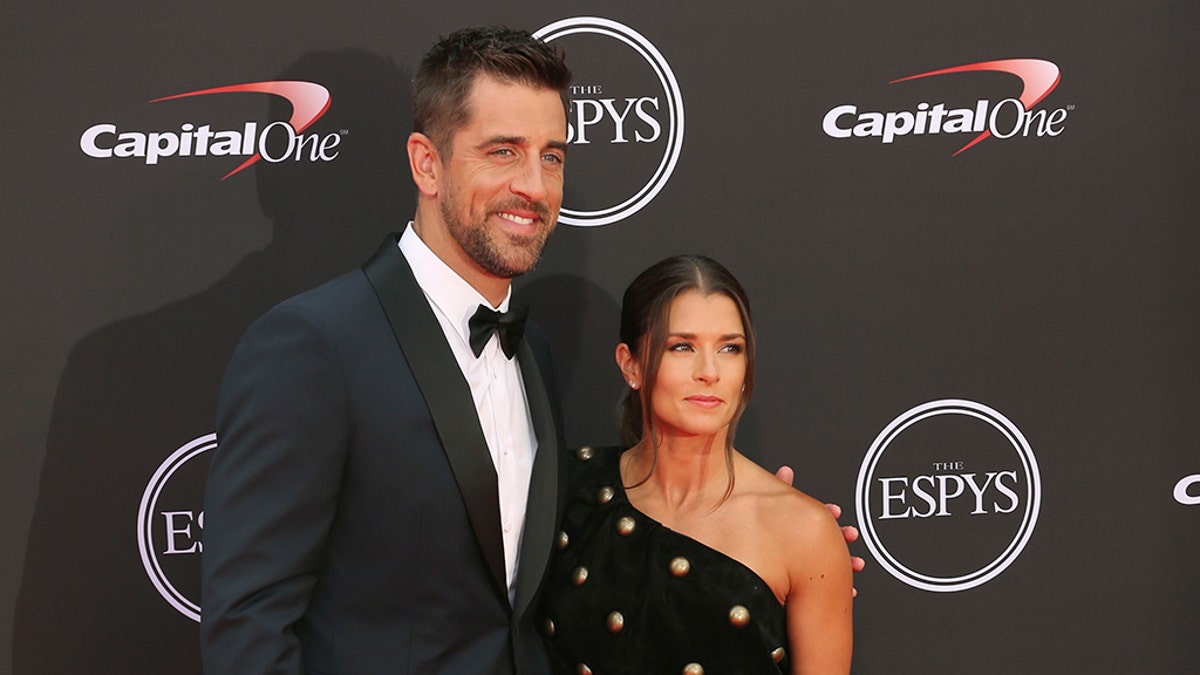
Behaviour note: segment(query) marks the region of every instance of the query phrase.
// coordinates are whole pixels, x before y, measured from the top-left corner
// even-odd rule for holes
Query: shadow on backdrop
[[[414,211],[414,198],[404,148],[412,116],[408,74],[386,59],[359,49],[307,53],[286,69],[279,78],[316,81],[331,90],[332,103],[327,113],[305,132],[324,135],[346,129],[336,162],[255,164],[259,201],[274,227],[268,247],[244,258],[228,275],[203,292],[151,312],[108,325],[83,338],[72,350],[56,396],[15,617],[13,671],[19,675],[96,672],[199,674],[198,624],[175,610],[158,594],[142,564],[136,534],[140,500],[155,471],[177,447],[212,432],[220,376],[246,325],[276,303],[361,264],[389,231],[400,229]],[[159,559],[181,594],[198,602],[199,551],[181,552],[198,542],[206,456],[180,470],[162,496],[158,511],[178,511],[176,553]],[[287,119],[291,111],[281,98],[271,97],[270,119]]]
[[[597,446],[615,444],[618,440],[616,411],[623,385],[612,355],[618,342],[619,304],[595,283],[571,273],[548,272],[533,274],[528,280],[515,284],[514,296],[531,306],[530,318],[545,330],[553,346],[563,410],[565,433],[568,449],[585,444]],[[546,252],[546,264],[562,269],[579,269],[571,263],[583,256],[583,238],[564,237],[561,224]]]

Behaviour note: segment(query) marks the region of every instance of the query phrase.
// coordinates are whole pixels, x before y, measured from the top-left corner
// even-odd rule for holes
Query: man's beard
[[[511,278],[525,274],[534,269],[540,260],[543,248],[556,223],[547,206],[540,202],[533,203],[517,199],[499,204],[489,204],[478,223],[466,223],[459,215],[457,191],[450,190],[440,204],[441,215],[451,235],[472,260],[488,273],[499,278]],[[536,213],[544,226],[531,237],[515,238],[502,231],[491,231],[487,224],[488,217],[503,210],[522,210]],[[510,246],[501,246],[506,241]]]

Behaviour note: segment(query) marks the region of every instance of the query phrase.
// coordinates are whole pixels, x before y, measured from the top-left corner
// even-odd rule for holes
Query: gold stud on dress
[[[592,670],[585,664],[580,663],[576,668],[578,675],[592,675]]]
[[[672,575],[679,578],[686,576],[690,570],[690,562],[685,558],[680,556],[674,558],[670,561],[669,568]]]
[[[615,634],[621,632],[624,627],[625,621],[623,616],[620,612],[614,611],[609,614],[607,618],[607,626],[609,631]]]
[[[704,668],[698,663],[693,662],[686,665],[683,670],[683,675],[704,675]]]
[[[750,617],[750,613],[748,609],[741,605],[735,605],[730,609],[729,616],[731,624],[737,627],[742,627],[748,624]]]
[[[569,537],[565,531],[560,531],[557,537],[557,546],[560,550],[564,549],[568,546],[569,542]]]
[[[545,622],[545,631],[548,636],[555,636],[555,626],[554,621],[548,618]]]
[[[616,528],[618,533],[623,536],[627,536],[634,531],[636,524],[635,520],[631,517],[625,516],[617,520]]]
[[[779,647],[771,652],[771,657],[775,663],[780,663],[785,658],[786,653],[783,647]]]
[[[590,446],[585,445],[578,448],[577,453],[578,458],[583,461],[588,461],[594,457],[594,449]]]
[[[586,567],[580,566],[573,571],[571,579],[575,586],[581,585],[588,579],[588,570]]]
[[[606,486],[599,491],[597,498],[600,504],[607,504],[613,497],[615,493],[612,487]]]

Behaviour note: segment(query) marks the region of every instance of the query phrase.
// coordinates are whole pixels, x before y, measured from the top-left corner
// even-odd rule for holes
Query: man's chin
[[[492,272],[498,277],[511,279],[528,273],[535,270],[541,259],[540,254],[531,260],[525,259],[515,260],[510,258],[498,264],[493,266]]]
[[[525,274],[535,269],[540,262],[544,248],[548,238],[548,232],[540,232],[532,236],[525,237],[509,236],[507,245],[498,257],[499,266],[511,272],[509,278]]]

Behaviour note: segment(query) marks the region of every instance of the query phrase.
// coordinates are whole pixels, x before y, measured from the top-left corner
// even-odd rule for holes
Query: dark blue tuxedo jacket
[[[219,446],[213,455],[205,500],[202,566],[202,649],[206,673],[236,675],[301,672],[356,675],[412,673],[485,674],[546,672],[548,668],[535,620],[536,599],[559,517],[561,422],[548,342],[542,332],[531,325],[517,354],[539,443],[533,469],[514,608],[507,598],[496,477],[468,387],[430,307],[391,235],[364,267],[280,304],[250,326],[231,360],[222,384],[217,424]]]

